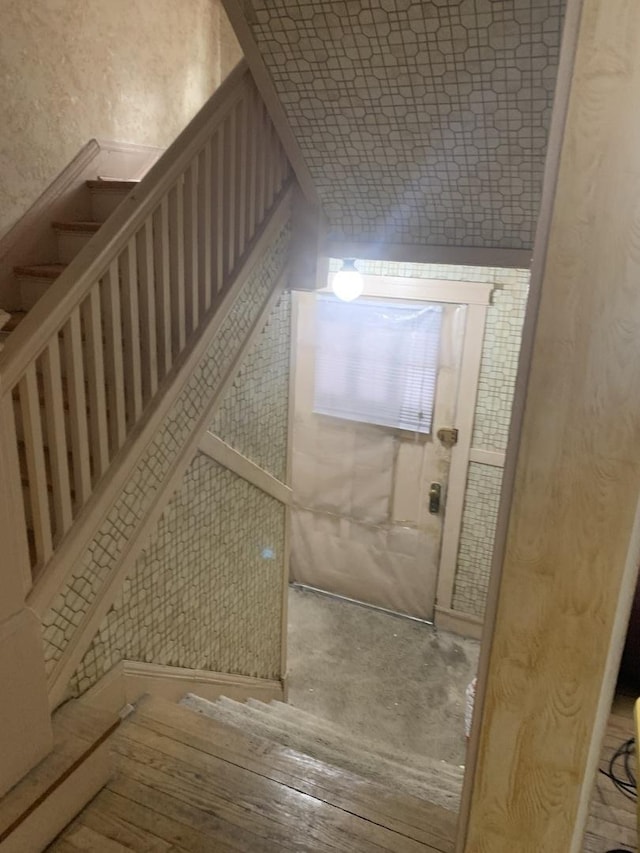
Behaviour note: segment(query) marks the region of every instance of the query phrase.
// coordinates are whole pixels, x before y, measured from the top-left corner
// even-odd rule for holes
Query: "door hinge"
[[[442,428],[437,431],[437,437],[445,447],[450,448],[456,445],[458,441],[458,428]]]

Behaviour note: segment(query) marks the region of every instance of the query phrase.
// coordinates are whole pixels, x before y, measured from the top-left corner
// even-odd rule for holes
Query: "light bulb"
[[[347,302],[355,300],[362,294],[364,287],[363,275],[355,268],[355,259],[344,259],[342,269],[334,275],[332,282],[332,289],[335,295],[340,299]]]

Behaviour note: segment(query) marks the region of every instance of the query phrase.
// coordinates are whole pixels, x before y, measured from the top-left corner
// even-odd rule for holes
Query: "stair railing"
[[[64,271],[8,340],[0,356],[0,506],[12,509],[0,526],[6,558],[21,564],[26,589],[41,572],[156,397],[161,382],[191,347],[227,292],[235,272],[276,203],[289,177],[289,164],[277,134],[245,63],[241,62],[173,144],[85,248]]]

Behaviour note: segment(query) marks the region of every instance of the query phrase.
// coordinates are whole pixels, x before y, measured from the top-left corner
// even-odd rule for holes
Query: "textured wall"
[[[261,335],[259,344],[247,355],[232,386],[228,391],[210,426],[210,430],[241,453],[282,481],[286,480],[291,313],[291,294],[284,293]]]
[[[506,451],[528,287],[529,271],[504,270],[497,280],[500,286],[493,294],[493,303],[488,311],[472,442],[472,448],[502,452]],[[452,608],[480,617],[484,614],[502,478],[502,468],[472,462],[469,470]]]
[[[77,562],[65,586],[56,597],[43,619],[44,663],[49,674],[64,653],[88,610],[117,566],[131,536],[149,511],[173,464],[197,422],[223,382],[227,371],[232,367],[242,344],[264,307],[287,262],[290,233],[290,227],[286,226],[265,254],[262,262],[253,271],[198,366],[194,370],[153,439],[142,454],[126,485],[114,502],[99,530]]]
[[[72,690],[83,693],[122,658],[161,664],[271,678],[279,678],[282,592],[284,573],[284,506],[199,452],[186,474],[179,490],[169,504],[99,630],[72,681]],[[290,334],[290,294],[284,292],[243,362],[234,382],[225,393],[211,428],[220,424],[222,438],[282,479],[286,468]]]
[[[94,137],[167,147],[212,93],[241,53],[218,0],[145,0],[54,0],[0,0],[0,173],[2,177],[0,213],[0,236],[17,220],[87,141]]]
[[[72,682],[73,691],[82,693],[122,659],[276,679],[280,676],[280,638],[284,549],[284,506],[205,456],[199,453],[186,473],[181,488],[166,509],[156,529],[103,622]]]
[[[538,212],[550,114],[557,71],[564,0],[368,0],[363,2],[292,0],[244,0],[245,11],[336,235],[421,245],[531,247]]]

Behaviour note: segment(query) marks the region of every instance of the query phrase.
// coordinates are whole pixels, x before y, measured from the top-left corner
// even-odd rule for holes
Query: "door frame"
[[[458,280],[415,278],[377,274],[363,274],[363,297],[459,305],[466,306],[464,340],[455,408],[455,426],[458,430],[458,440],[451,450],[447,490],[445,496],[440,553],[437,568],[434,621],[437,627],[479,639],[482,631],[482,619],[453,610],[452,606],[463,511],[469,465],[473,461],[503,467],[505,454],[472,449],[472,436],[487,315],[495,283]],[[334,272],[327,274],[327,286],[318,288],[317,293],[330,293]]]

